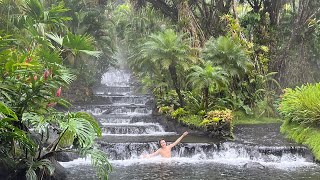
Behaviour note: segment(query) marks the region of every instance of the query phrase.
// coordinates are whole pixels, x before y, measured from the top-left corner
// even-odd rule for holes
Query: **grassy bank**
[[[320,128],[302,126],[301,124],[297,124],[285,122],[281,127],[281,132],[284,133],[287,138],[291,139],[296,142],[307,146],[309,147],[317,160],[320,160],[320,142],[319,144],[320,136]]]
[[[261,124],[276,123],[280,123],[284,122],[279,118],[269,117],[261,117],[245,115],[243,113],[235,112],[234,114],[233,123],[234,125],[243,124]]]

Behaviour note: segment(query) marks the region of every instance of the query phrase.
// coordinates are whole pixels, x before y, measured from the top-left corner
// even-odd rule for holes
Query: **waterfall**
[[[163,137],[170,143],[176,140],[180,135],[175,132],[167,132],[160,123],[152,116],[152,108],[148,102],[153,101],[152,95],[146,94],[142,94],[137,92],[131,77],[130,71],[112,69],[102,76],[101,86],[94,88],[95,96],[106,101],[108,103],[90,104],[78,106],[74,109],[91,113],[100,122],[103,136],[97,140],[98,148],[105,151],[116,170],[111,176],[116,179],[182,179],[187,177],[191,177],[203,179],[224,179],[224,175],[231,174],[229,178],[250,177],[256,179],[268,179],[269,176],[257,171],[260,169],[271,168],[270,173],[274,173],[274,178],[278,178],[291,177],[287,170],[294,168],[308,168],[297,172],[301,173],[302,178],[311,169],[318,173],[317,179],[320,177],[320,171],[317,165],[313,161],[313,157],[308,149],[302,146],[298,146],[293,144],[281,144],[281,143],[266,145],[256,143],[251,139],[260,139],[254,135],[246,137],[244,132],[249,130],[244,129],[239,133],[240,137],[234,141],[218,142],[212,139],[205,137],[197,137],[190,134],[185,138],[183,142],[176,146],[172,150],[172,158],[169,160],[158,157],[147,159],[141,157],[141,155],[154,152],[158,149],[158,140]],[[90,162],[89,156],[87,159],[78,159],[72,162],[66,162],[60,163],[66,167],[77,173],[85,171],[79,178],[87,179],[88,173],[94,177],[93,172],[87,167]],[[159,177],[164,170],[170,172],[168,177]],[[191,173],[190,169],[196,169],[200,173],[196,176]],[[174,175],[177,169],[182,172],[176,176]],[[255,134],[254,129],[249,132]],[[283,175],[284,168],[287,175]],[[126,171],[130,172],[130,174],[123,173]],[[250,171],[250,173],[241,173]],[[162,167],[163,163],[167,164]],[[210,170],[206,171],[202,168]],[[268,141],[263,139],[261,141]],[[265,130],[261,129],[260,132]]]

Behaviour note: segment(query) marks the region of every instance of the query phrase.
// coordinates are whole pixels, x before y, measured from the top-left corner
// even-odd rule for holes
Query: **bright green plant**
[[[215,135],[222,136],[232,136],[233,125],[232,122],[233,118],[232,111],[228,109],[224,110],[217,110],[211,111],[207,113],[207,117],[200,123],[200,125],[205,127],[206,131],[210,132],[209,136],[217,136]]]
[[[85,113],[79,113],[57,114],[52,107],[58,104],[68,105],[68,102],[64,100],[60,97],[63,91],[63,87],[73,81],[74,77],[67,69],[55,62],[50,62],[54,59],[43,61],[45,57],[40,56],[47,53],[40,53],[36,50],[33,52],[3,51],[1,55],[6,56],[6,61],[2,61],[3,64],[0,69],[2,75],[0,79],[1,83],[1,88],[0,99],[13,109],[12,113],[9,109],[2,105],[2,114],[6,113],[8,117],[14,118],[11,123],[8,118],[2,120],[2,145],[6,144],[11,141],[13,144],[19,143],[23,146],[12,148],[21,150],[11,152],[8,146],[4,146],[7,151],[5,158],[10,159],[14,162],[19,162],[19,165],[12,166],[17,170],[13,172],[18,173],[22,171],[26,171],[26,177],[31,179],[35,177],[35,170],[42,169],[41,171],[49,170],[51,175],[53,170],[47,159],[53,156],[54,152],[59,151],[70,151],[68,150],[78,151],[82,149],[92,149],[94,146],[94,141],[95,137],[101,136],[101,130],[95,120],[89,115]],[[59,137],[48,146],[44,146],[46,140],[35,141],[30,135],[35,133],[43,137],[49,138],[48,130],[53,128],[59,130]],[[79,144],[73,149],[69,149],[71,144]],[[105,156],[104,159],[98,159],[94,161],[103,161],[108,162]],[[110,169],[107,168],[104,175],[106,177]],[[107,163],[95,163],[98,165],[104,165]],[[23,132],[28,132],[26,137]],[[16,154],[22,152],[24,154]],[[26,166],[30,168],[25,169]]]
[[[188,110],[187,112],[184,108],[179,108],[177,109],[171,113],[171,116],[174,118],[179,118],[187,115],[188,114]]]
[[[311,84],[303,85],[294,89],[289,88],[285,89],[281,101],[280,99],[280,104],[278,108],[280,113],[284,118],[290,122],[293,122],[306,125],[317,125],[320,121],[319,117],[320,113],[319,108],[320,110],[320,83],[315,84]]]
[[[95,120],[89,114],[76,112],[64,114],[56,112],[54,108],[57,104],[67,106],[71,105],[62,98],[65,88],[76,78],[69,69],[62,65],[63,61],[62,57],[67,50],[75,53],[83,51],[88,54],[90,49],[71,49],[70,39],[77,40],[82,38],[69,33],[66,37],[61,38],[55,31],[63,26],[64,20],[43,21],[49,17],[42,17],[42,15],[47,15],[41,3],[35,0],[27,2],[26,13],[26,17],[22,20],[11,25],[18,29],[18,34],[13,30],[11,35],[1,33],[0,44],[0,87],[1,115],[0,113],[1,146],[0,150],[2,153],[1,160],[8,164],[11,178],[25,173],[27,179],[33,179],[43,173],[51,175],[54,170],[53,164],[50,162],[55,152],[68,151],[81,152],[83,156],[90,155],[94,165],[98,167],[98,173],[100,177],[106,179],[111,167],[105,155],[94,148],[94,138],[101,136],[101,130]],[[47,141],[54,136],[48,129],[54,129],[58,131],[57,138],[53,141]],[[30,9],[36,10],[34,15]],[[78,44],[76,44],[80,47],[88,47]],[[19,16],[15,16],[14,19],[19,19]],[[52,6],[58,12],[56,6]],[[55,21],[59,25],[52,24]],[[61,45],[65,43],[66,46]]]
[[[201,123],[203,119],[202,116],[197,115],[193,115],[189,114],[189,115],[184,116],[180,118],[179,117],[179,122],[183,124],[188,126],[189,128],[194,129],[202,130],[203,128],[203,126],[199,123]]]
[[[211,61],[214,65],[222,67],[222,68],[229,73],[231,77],[241,77],[250,70],[251,70],[253,65],[248,56],[244,48],[238,42],[231,38],[229,37],[221,36],[216,39],[212,38],[208,40],[203,51],[202,55],[203,59],[207,61]]]
[[[172,106],[162,106],[160,107],[159,108],[159,112],[165,114],[170,115],[174,110]]]
[[[171,29],[166,29],[165,31],[155,34],[150,35],[144,44],[143,44],[139,53],[137,56],[137,60],[145,62],[149,64],[155,64],[151,66],[159,69],[154,71],[160,71],[171,76],[164,76],[169,79],[165,79],[166,82],[170,82],[171,87],[175,90],[178,96],[179,102],[181,107],[185,106],[181,91],[181,81],[183,77],[178,75],[185,71],[192,64],[194,59],[191,53],[191,49],[188,45],[186,40],[184,40],[184,36],[177,33]]]
[[[208,62],[204,65],[206,67],[202,68],[201,66],[193,66],[191,69],[192,72],[188,75],[188,81],[194,88],[195,89],[199,90],[203,95],[203,99],[206,113],[208,111],[209,103],[209,93],[222,91],[221,90],[221,89],[226,88],[229,82],[228,81],[227,74],[222,68],[218,67],[212,67],[212,65]]]
[[[319,144],[320,133],[319,129],[315,127],[310,127],[303,125],[286,121],[285,121],[281,127],[281,132],[285,134],[287,138],[294,140],[295,142],[303,144],[309,147],[317,160],[319,160],[320,158],[320,142]]]

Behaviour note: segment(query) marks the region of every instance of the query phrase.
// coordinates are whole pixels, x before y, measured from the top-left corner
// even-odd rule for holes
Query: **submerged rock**
[[[261,164],[257,162],[249,162],[244,165],[242,166],[245,168],[250,168],[261,169],[265,169],[266,167]]]

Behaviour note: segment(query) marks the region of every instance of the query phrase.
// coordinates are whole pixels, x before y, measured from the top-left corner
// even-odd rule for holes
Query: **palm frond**
[[[58,69],[57,72],[59,75],[59,76],[63,82],[67,84],[71,84],[71,82],[72,82],[76,79],[76,75],[72,74],[70,71],[71,70],[60,68],[62,69]]]
[[[63,37],[59,36],[58,34],[52,33],[46,33],[45,35],[52,40],[57,43],[61,46],[63,45]]]
[[[69,101],[63,98],[58,98],[57,103],[62,106],[66,108],[70,108],[72,105]]]
[[[100,58],[102,54],[102,52],[100,51],[95,51],[83,50],[79,50],[79,52],[82,52],[88,55],[93,56],[97,58]]]

